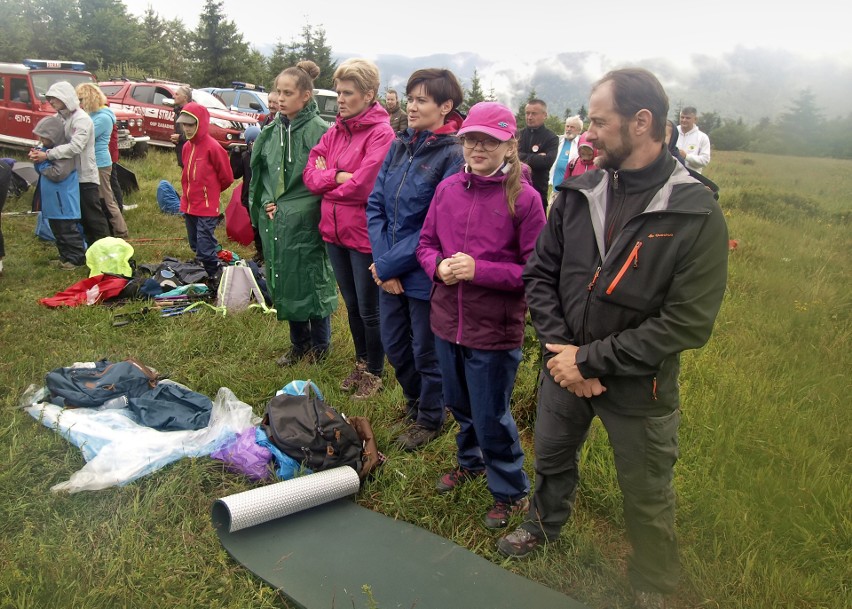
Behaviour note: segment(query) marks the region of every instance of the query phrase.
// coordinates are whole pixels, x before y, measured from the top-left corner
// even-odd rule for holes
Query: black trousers
[[[49,219],[48,222],[53,233],[61,262],[69,262],[77,266],[81,266],[86,264],[85,249],[83,237],[80,233],[78,226],[78,220]]]
[[[80,194],[81,216],[81,220],[84,230],[87,245],[90,246],[96,241],[102,238],[110,236],[110,229],[108,221],[100,202],[99,193],[99,184],[95,183],[81,182],[79,186]]]

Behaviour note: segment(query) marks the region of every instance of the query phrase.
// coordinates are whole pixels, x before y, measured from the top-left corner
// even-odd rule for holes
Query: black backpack
[[[271,399],[267,405],[262,424],[271,442],[288,456],[303,463],[305,467],[315,472],[342,466],[350,466],[359,474],[362,462],[362,442],[356,430],[337,411],[311,392],[309,380],[305,385],[305,393],[298,395],[281,394]]]

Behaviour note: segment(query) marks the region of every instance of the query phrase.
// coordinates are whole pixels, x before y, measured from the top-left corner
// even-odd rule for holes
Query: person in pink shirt
[[[356,362],[353,370],[340,384],[341,390],[352,391],[355,399],[365,399],[374,395],[381,387],[385,356],[381,341],[378,288],[372,278],[370,267],[373,263],[371,246],[367,230],[366,205],[382,163],[395,136],[386,110],[377,101],[377,93],[380,82],[379,70],[373,62],[365,59],[353,58],[342,63],[334,73],[339,112],[335,125],[330,128],[311,151],[303,175],[305,186],[314,193],[322,196],[319,232],[326,243],[333,270],[347,309],[349,325],[355,348]]]

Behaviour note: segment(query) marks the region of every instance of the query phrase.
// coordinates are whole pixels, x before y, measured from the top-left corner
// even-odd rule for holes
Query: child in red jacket
[[[221,192],[233,183],[233,175],[227,153],[217,141],[209,135],[209,114],[207,109],[198,103],[190,102],[183,107],[177,121],[183,130],[187,140],[182,152],[183,167],[181,180],[183,189],[180,210],[184,214],[189,244],[199,262],[203,265],[209,277],[215,279],[219,265],[217,254],[218,244],[214,232],[219,220]]]

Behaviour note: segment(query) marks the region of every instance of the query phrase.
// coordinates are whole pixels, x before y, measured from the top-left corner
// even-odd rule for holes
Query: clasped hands
[[[369,268],[373,279],[377,286],[378,286],[387,293],[395,295],[399,295],[405,293],[401,282],[398,278],[393,278],[382,281],[378,276],[376,270],[375,263],[372,263]]]
[[[598,378],[584,379],[576,364],[576,355],[578,346],[546,343],[545,348],[555,355],[547,361],[547,367],[554,381],[564,388],[578,396],[588,398],[600,395],[607,390]]]
[[[438,276],[445,285],[452,285],[456,284],[460,281],[472,281],[475,275],[475,260],[469,255],[461,252],[457,252],[448,258],[444,258],[438,266],[436,272]]]

